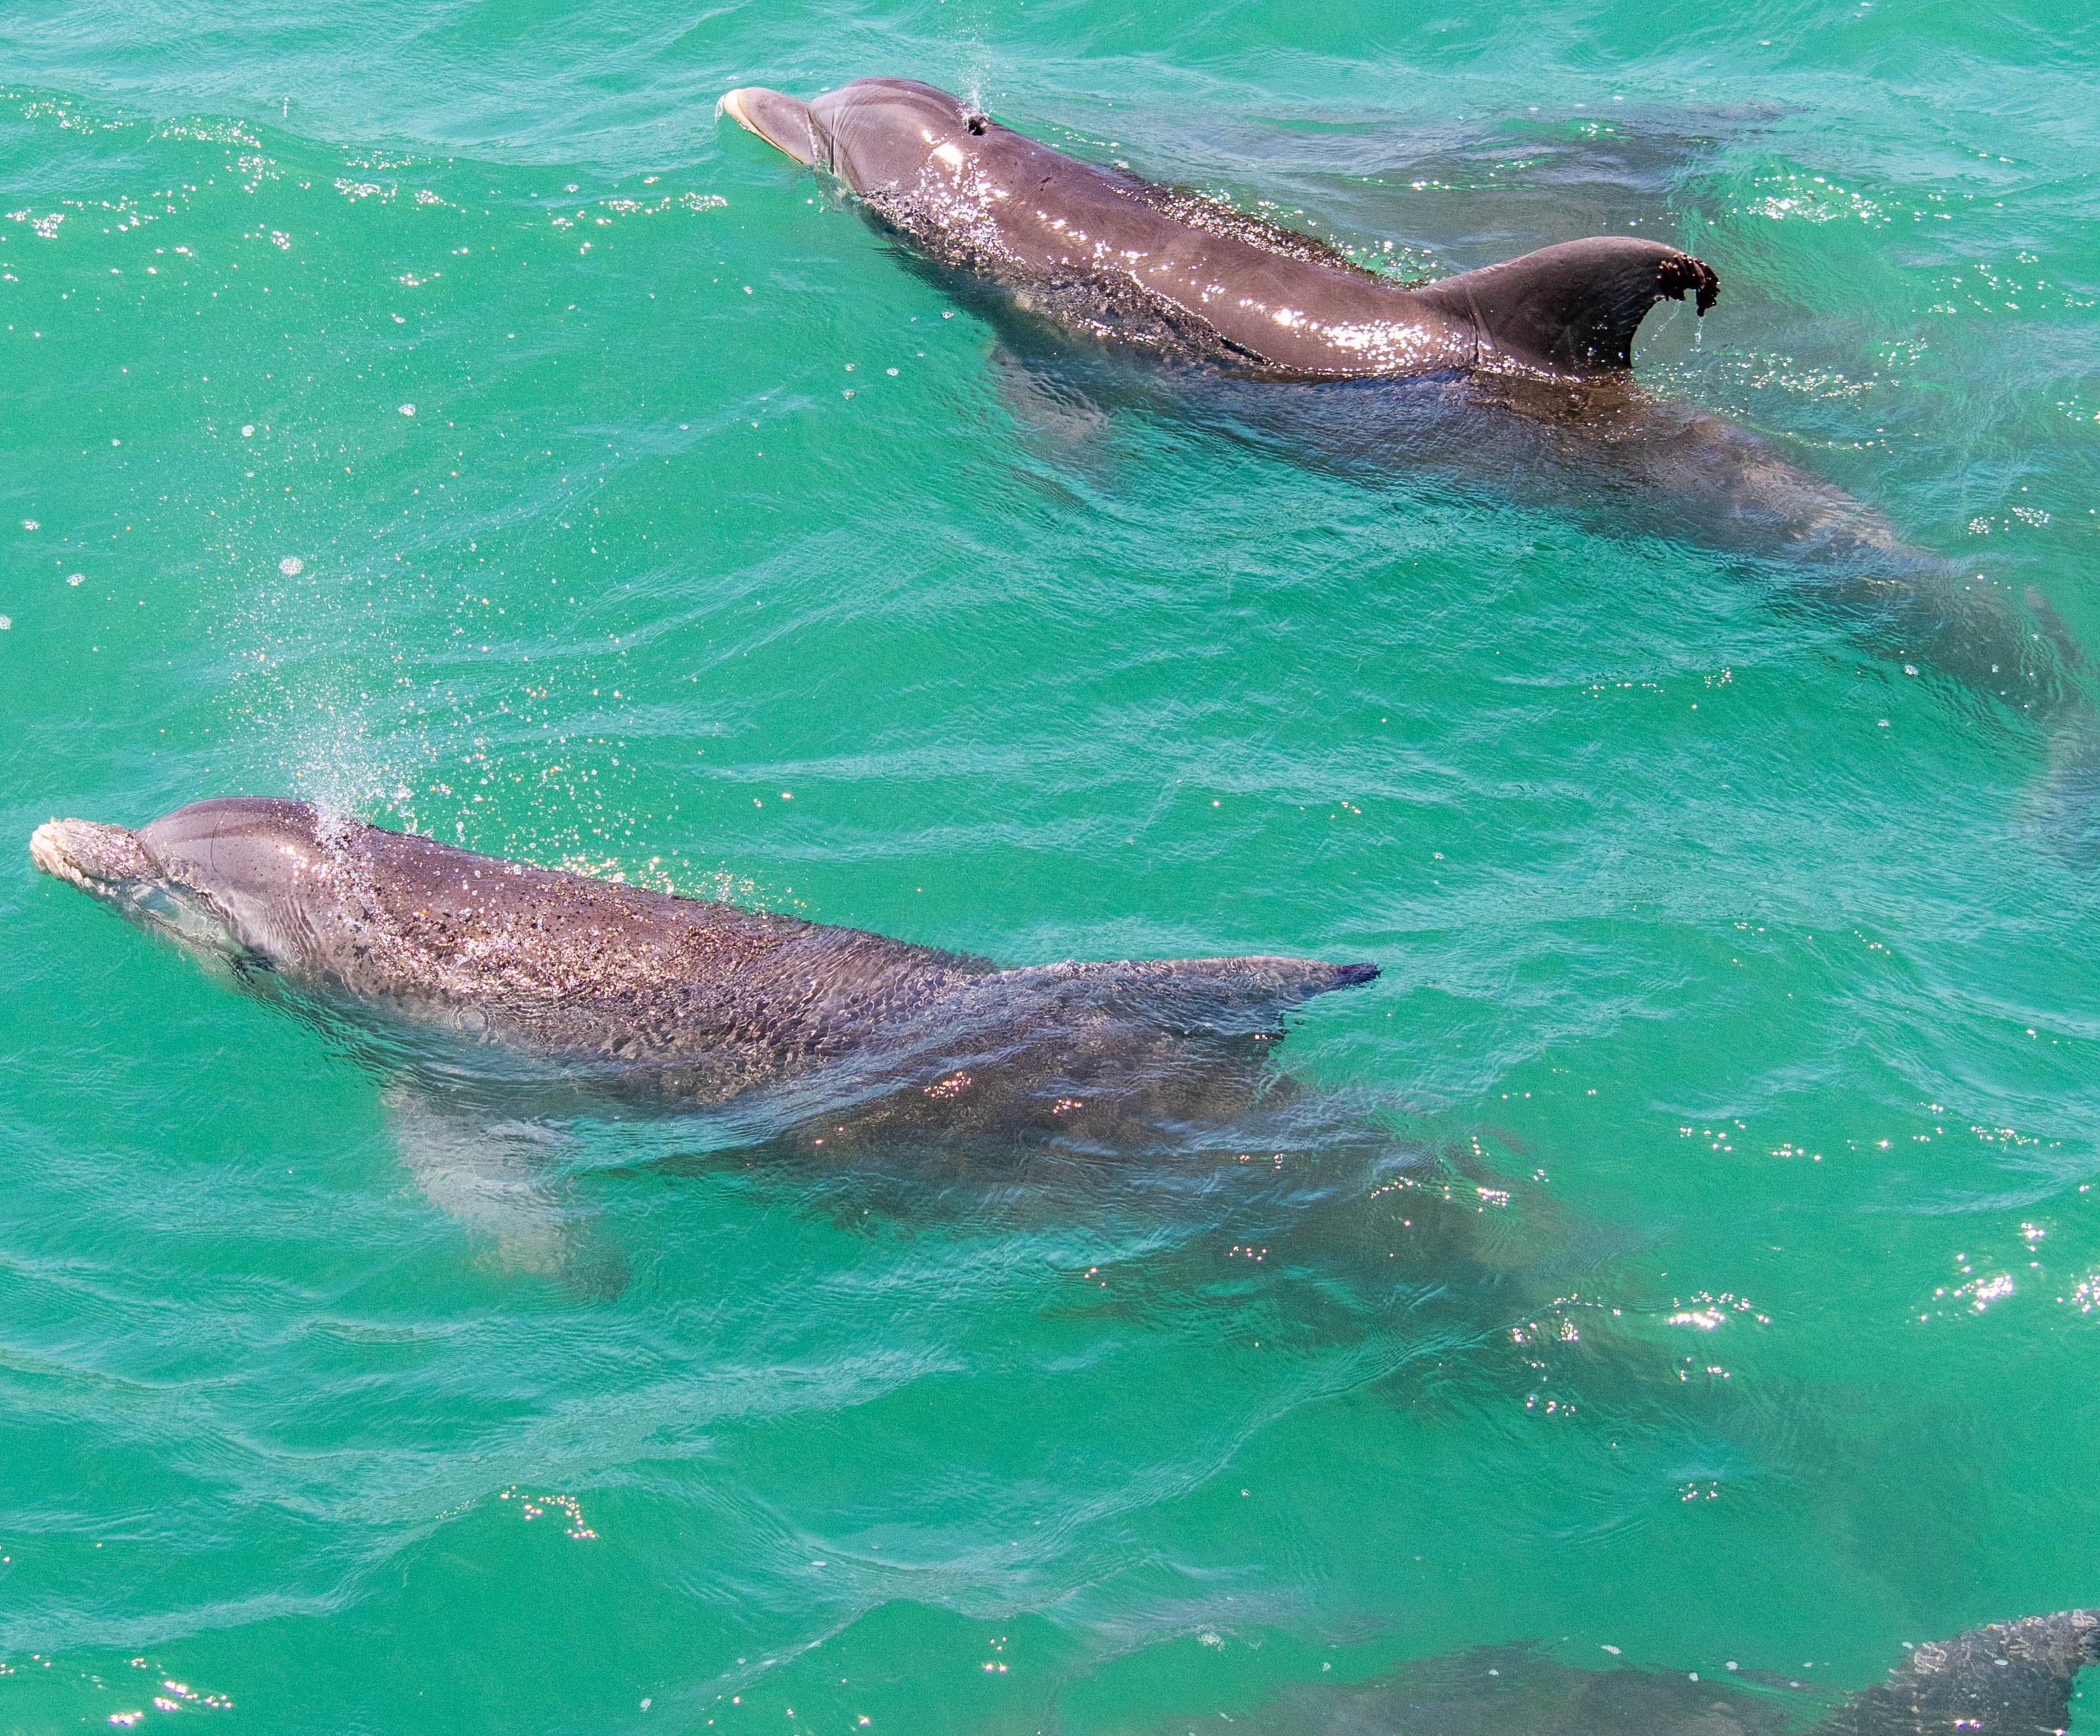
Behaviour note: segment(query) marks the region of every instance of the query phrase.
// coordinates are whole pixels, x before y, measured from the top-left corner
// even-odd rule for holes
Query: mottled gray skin
[[[2073,1683],[2082,1667],[2100,1659],[2100,1610],[2086,1608],[1971,1629],[1947,1641],[1921,1645],[1887,1682],[1861,1693],[1819,1728],[1821,1736],[1912,1736],[1912,1733],[1970,1732],[1978,1736],[2059,1736],[2068,1724]]]
[[[1496,1647],[1419,1663],[1366,1683],[1296,1690],[1234,1721],[1255,1736],[1785,1736],[1801,1729],[1799,1708],[1786,1703],[1816,1686],[1809,1677],[1754,1670],[1656,1672],[1625,1666],[1600,1671],[1569,1668],[1526,1647]],[[1807,1732],[1807,1736],[2060,1736],[2069,1723],[2071,1696],[2079,1670],[2100,1656],[2100,1610],[2077,1610],[1979,1628],[1946,1641],[1921,1645],[1883,1683],[1856,1694]],[[1168,1720],[1159,1733],[1185,1731],[1188,1720]],[[1741,1685],[1746,1680],[1773,1691],[1761,1694]]]
[[[961,1073],[935,1077],[960,1063],[1010,1073],[1031,1059],[1100,1068],[1134,1064],[1152,1043],[1270,1031],[1282,1010],[1328,989],[1369,980],[1375,967],[1270,957],[1057,964],[1002,971],[986,961],[880,936],[500,860],[274,800],[236,798],[193,804],[135,831],[73,819],[47,822],[30,844],[36,865],[195,946],[338,1002],[386,1012],[583,1070],[622,1091],[701,1107],[804,1076],[848,1068],[876,1088],[929,1077],[925,1094],[961,1108],[977,1086]]]
[[[1026,293],[1044,291],[1065,317],[1110,336],[1177,343],[1298,379],[1401,378],[1439,372],[1508,369],[1580,375],[1628,365],[1634,329],[1657,301],[1694,294],[1702,313],[1718,292],[1712,270],[1680,250],[1648,239],[1612,236],[1565,243],[1416,290],[1379,277],[1309,239],[1064,154],[993,121],[951,95],[915,81],[866,77],[805,103],[757,86],[729,92],[722,106],[743,125],[800,161],[828,170],[929,255]]]

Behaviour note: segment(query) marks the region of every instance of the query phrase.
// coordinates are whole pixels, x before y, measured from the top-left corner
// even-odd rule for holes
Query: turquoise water
[[[1440,272],[1599,229],[1665,234],[1716,265],[1719,308],[1651,315],[1638,355],[1651,386],[1726,414],[2100,645],[2100,128],[2093,20],[2076,4],[1357,8],[1080,0],[681,10],[653,3],[17,5],[0,22],[2,837],[8,990],[0,1002],[0,1726],[30,1732],[176,1721],[260,1731],[1180,1731],[1467,1646],[1536,1640],[1571,1664],[1796,1672],[1801,1715],[1966,1624],[2100,1601],[2100,868],[2066,816],[2055,733],[1930,667],[1914,676],[1761,568],[1522,504],[1499,481],[1323,466],[1154,399],[1090,401],[1037,382],[998,328],[711,105],[722,89],[905,71],[971,91],[1023,130]],[[359,1057],[32,871],[20,845],[53,813],[139,823],[185,800],[291,792],[485,850],[668,884],[1017,962],[1265,950],[1379,961],[1378,983],[1306,1008],[1277,1060],[1304,1090],[1290,1112],[1117,1162],[763,1161],[713,1132],[604,1124],[549,1148],[544,1180],[624,1283],[532,1271],[423,1194]],[[1396,1182],[1437,1240],[1387,1274]]]

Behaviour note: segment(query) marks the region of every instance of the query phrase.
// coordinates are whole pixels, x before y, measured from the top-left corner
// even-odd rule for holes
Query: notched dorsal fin
[[[1472,324],[1484,341],[1525,359],[1575,371],[1630,365],[1632,338],[1643,317],[1659,300],[1693,297],[1701,315],[1718,297],[1718,277],[1703,261],[1657,241],[1629,236],[1602,236],[1549,246],[1509,262],[1454,276],[1416,293],[1422,299]]]

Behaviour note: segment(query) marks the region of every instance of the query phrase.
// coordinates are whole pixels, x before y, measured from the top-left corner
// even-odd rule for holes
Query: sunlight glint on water
[[[199,1719],[257,1731],[1177,1730],[1470,1647],[1534,1641],[1568,1663],[1802,1672],[1817,1705],[1969,1624],[2098,1602],[2099,864],[2076,835],[2077,749],[1931,668],[1911,677],[1774,571],[1515,502],[1500,480],[1346,471],[1150,405],[1075,399],[814,181],[712,112],[735,84],[813,90],[877,70],[935,78],[1053,143],[1227,197],[1413,276],[1603,230],[1662,236],[1721,271],[1715,312],[1652,315],[1638,355],[1651,385],[1741,421],[1939,553],[2100,641],[2094,68],[2082,11],[1520,7],[1460,12],[945,3],[677,13],[627,0],[529,11],[224,2],[193,18],[37,1],[0,20],[0,324],[11,431],[0,487],[9,958],[0,1246],[0,1725],[33,1732]],[[1261,950],[1379,961],[1379,983],[1307,1009],[1278,1060],[1304,1089],[1183,1161],[813,1165],[743,1152],[734,1127],[591,1121],[553,1155],[546,1183],[625,1273],[618,1293],[522,1269],[418,1190],[367,1061],[31,871],[20,845],[54,813],[127,822],[235,791],[295,794],[453,842],[1021,962]]]

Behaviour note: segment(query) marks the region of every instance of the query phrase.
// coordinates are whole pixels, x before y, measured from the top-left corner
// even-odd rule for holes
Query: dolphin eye
[[[986,119],[982,114],[973,114],[968,117],[965,123],[968,130],[973,135],[982,136],[986,133]]]

